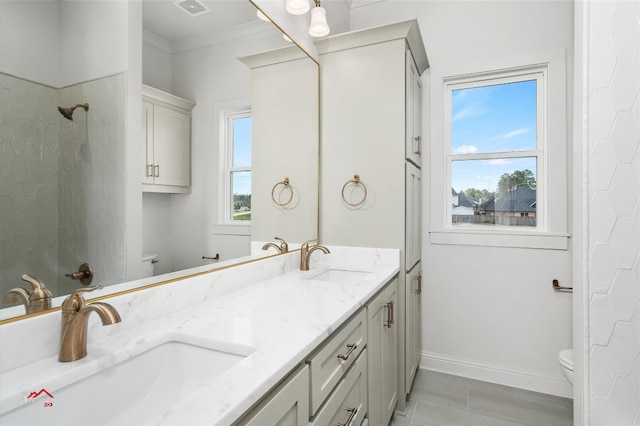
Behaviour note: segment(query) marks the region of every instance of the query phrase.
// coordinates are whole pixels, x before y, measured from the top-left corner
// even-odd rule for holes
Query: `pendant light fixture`
[[[314,37],[322,37],[328,35],[330,31],[330,29],[326,19],[326,10],[320,6],[320,0],[315,0],[315,7],[311,11],[311,21],[309,29],[309,34]]]
[[[329,34],[330,30],[326,17],[326,11],[320,4],[320,0],[313,0],[316,6],[311,9],[311,20],[308,32],[312,37],[323,37]],[[306,13],[310,10],[310,5],[309,0],[286,0],[285,8],[287,12],[293,15],[302,15]]]
[[[308,12],[310,8],[309,0],[286,0],[286,8],[287,12],[293,15],[302,15]]]

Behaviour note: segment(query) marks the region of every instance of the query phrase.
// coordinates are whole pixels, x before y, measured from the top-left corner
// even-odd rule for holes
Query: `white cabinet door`
[[[162,185],[185,186],[190,186],[190,115],[154,104],[153,132],[154,144],[153,153],[154,163],[154,184]]]
[[[406,54],[406,96],[405,100],[406,116],[405,143],[406,159],[420,167],[422,160],[423,144],[421,123],[422,107],[422,89],[420,77],[415,65],[411,52],[407,49]]]
[[[141,116],[142,136],[142,142],[144,146],[144,165],[142,179],[144,192],[185,193],[190,192],[190,185],[191,145],[190,141],[191,111],[194,106],[192,102],[175,96],[148,86],[142,85],[143,96]]]
[[[309,373],[307,365],[301,367],[288,379],[276,389],[270,393],[268,397],[246,417],[238,423],[238,425],[255,426],[263,426],[267,425],[280,426],[308,426],[309,422]]]
[[[406,161],[406,178],[405,189],[406,193],[405,200],[406,204],[405,211],[405,268],[408,272],[416,263],[420,261],[421,255],[421,215],[422,193],[421,170],[411,163]]]
[[[420,262],[406,275],[406,287],[405,298],[406,314],[405,367],[405,393],[409,393],[420,362],[422,346],[421,341],[421,316],[422,306],[421,301],[422,283]]]
[[[394,310],[398,305],[398,281],[395,277],[391,282],[367,307],[368,316],[369,388],[369,422],[371,426],[387,426],[390,421],[398,399],[398,391],[397,326],[394,319]]]
[[[142,112],[141,116],[142,122],[142,137],[144,149],[144,156],[145,160],[143,172],[143,184],[153,184],[154,179],[153,178],[154,174],[153,161],[153,106],[151,103],[142,101]]]

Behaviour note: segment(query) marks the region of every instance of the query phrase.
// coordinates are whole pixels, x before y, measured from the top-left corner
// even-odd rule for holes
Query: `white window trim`
[[[479,246],[532,248],[566,250],[568,246],[567,149],[567,125],[565,53],[563,48],[550,51],[485,61],[480,64],[470,64],[464,70],[458,69],[443,72],[439,87],[434,88],[434,98],[441,94],[443,101],[443,124],[442,143],[431,144],[431,221],[430,240],[432,244],[449,244]],[[521,74],[544,69],[544,86],[537,88],[546,90],[545,107],[539,105],[544,114],[538,125],[546,123],[545,128],[538,129],[543,137],[538,139],[545,146],[538,146],[536,151],[542,150],[537,167],[538,199],[544,200],[543,207],[537,214],[541,219],[541,225],[535,228],[519,229],[508,227],[493,227],[489,229],[476,227],[454,226],[450,225],[451,211],[450,134],[450,93],[446,88],[454,82],[475,81],[485,76],[489,78]],[[456,159],[464,159],[460,154]]]
[[[239,228],[250,228],[252,221],[232,221],[230,213],[231,211],[231,196],[230,192],[231,184],[231,172],[238,171],[251,171],[251,167],[229,167],[232,162],[233,151],[230,145],[231,135],[232,130],[229,125],[229,121],[231,118],[251,115],[251,107],[245,103],[240,106],[236,105],[219,111],[219,180],[218,221],[219,225],[215,227],[214,233],[228,233],[221,227],[232,227],[236,230],[228,230],[233,234],[237,235],[244,234]]]

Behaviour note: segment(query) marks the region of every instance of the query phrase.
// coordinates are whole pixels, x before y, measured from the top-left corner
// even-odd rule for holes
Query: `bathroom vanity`
[[[388,384],[382,388],[375,381],[398,373],[389,354],[397,354],[393,312],[399,267],[399,251],[394,249],[360,249],[330,246],[331,254],[314,253],[309,271],[299,271],[300,255],[297,251],[183,279],[148,289],[116,295],[103,300],[118,310],[123,322],[103,328],[97,318],[89,319],[87,356],[75,362],[58,363],[60,312],[56,311],[0,326],[3,350],[0,356],[1,379],[0,396],[0,421],[3,425],[48,423],[85,424],[90,417],[92,424],[189,424],[196,425],[275,424],[284,416],[297,416],[298,424],[326,424],[350,421],[352,425],[368,424],[371,397],[381,401],[389,392],[397,395],[398,387]]]

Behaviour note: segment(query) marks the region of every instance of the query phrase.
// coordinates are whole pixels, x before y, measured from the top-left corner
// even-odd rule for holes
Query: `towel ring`
[[[293,196],[293,190],[289,182],[289,178],[285,176],[284,180],[277,183],[273,186],[271,193],[272,199],[275,204],[281,207],[284,207],[291,203]],[[290,194],[286,202],[282,203],[276,200],[275,193],[277,188],[282,185],[284,187],[281,191],[288,189]]]
[[[353,179],[350,180],[345,183],[342,188],[342,198],[344,202],[348,205],[352,207],[357,207],[361,205],[366,201],[367,195],[367,189],[365,184],[361,182],[359,175],[355,174]],[[347,200],[345,196],[345,189],[351,184],[358,185],[362,187],[364,191],[363,199],[356,203],[352,203]]]

